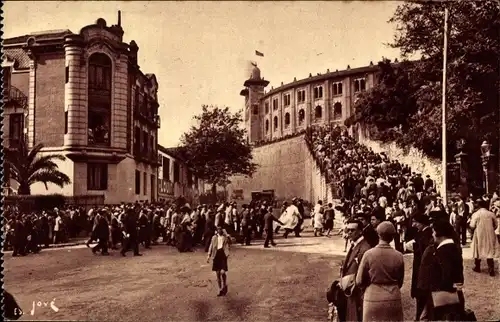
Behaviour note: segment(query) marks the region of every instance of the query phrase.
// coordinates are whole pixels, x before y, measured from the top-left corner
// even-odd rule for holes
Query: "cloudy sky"
[[[249,75],[249,60],[257,62],[264,78],[271,82],[267,90],[292,81],[294,77],[300,79],[330,70],[364,66],[372,60],[375,64],[382,56],[393,59],[399,56],[399,52],[386,46],[393,38],[395,26],[387,22],[400,2],[392,1],[275,2],[163,2],[129,1],[125,2],[63,1],[54,2],[42,1],[27,2],[7,1],[4,5],[4,37],[8,38],[42,30],[69,29],[77,34],[83,26],[94,23],[101,16],[109,25],[117,23],[117,10],[122,10],[122,26],[125,32],[124,41],[135,40],[139,47],[139,64],[143,72],[156,74],[159,84],[160,113],[162,124],[159,134],[159,143],[168,147],[178,145],[180,137],[192,124],[192,117],[200,112],[202,104],[227,105],[235,111],[244,107],[244,98],[238,95]],[[255,49],[265,54],[263,58],[255,56]]]

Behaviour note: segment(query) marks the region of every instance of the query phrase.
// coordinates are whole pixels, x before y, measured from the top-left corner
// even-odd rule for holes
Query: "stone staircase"
[[[331,203],[335,204],[336,199],[331,185],[327,183],[326,174],[321,169],[319,162],[315,158],[314,152],[308,142],[306,138],[303,138],[306,140],[306,144],[308,148],[309,154],[312,160],[311,164],[312,166],[311,172],[312,176],[311,181],[311,190],[310,194],[311,198],[310,202],[314,204],[319,200],[323,200],[323,204]]]

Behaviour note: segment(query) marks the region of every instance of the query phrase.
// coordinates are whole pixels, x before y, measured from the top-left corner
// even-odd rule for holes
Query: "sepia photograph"
[[[4,320],[35,321],[125,321],[129,322],[252,321],[366,322],[407,321],[499,321],[500,308],[500,0],[318,1],[17,1],[3,1],[2,50],[2,295]]]

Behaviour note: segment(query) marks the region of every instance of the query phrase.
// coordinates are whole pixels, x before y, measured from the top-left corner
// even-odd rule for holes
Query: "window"
[[[342,118],[342,104],[338,102],[334,104],[333,109],[333,117],[336,121],[337,120]]]
[[[305,98],[306,94],[305,90],[301,90],[297,92],[297,97],[298,99],[297,98],[298,103],[305,102]]]
[[[143,174],[143,195],[147,195],[147,174],[145,171]]]
[[[303,109],[300,109],[298,114],[299,124],[302,124],[304,122],[305,118],[305,113]]]
[[[65,69],[65,83],[68,83],[69,81],[69,66],[66,66]]]
[[[103,163],[88,163],[87,166],[87,190],[106,190],[108,183],[108,165]]]
[[[141,132],[140,128],[136,126],[134,129],[134,154],[139,155],[140,153],[141,136]]]
[[[111,78],[112,66],[110,58],[106,55],[101,53],[92,54],[89,60],[88,87],[88,145],[109,145],[110,141],[111,115],[111,88],[112,80]]]
[[[322,107],[320,106],[316,106],[315,111],[315,118],[317,119],[321,119],[322,117]]]
[[[166,157],[162,157],[163,159],[162,163],[163,169],[163,179],[167,181],[170,181],[170,159]]]
[[[323,88],[322,86],[318,86],[314,88],[314,99],[319,99],[323,97]]]
[[[95,53],[90,57],[89,62],[89,88],[94,90],[105,91],[111,91],[111,72],[112,66],[110,58],[106,55],[102,53]]]
[[[285,127],[288,127],[290,124],[290,115],[291,114],[287,113],[285,115]]]
[[[154,136],[151,134],[149,137],[149,150],[150,148],[148,156],[152,159],[154,156],[155,149],[154,140]]]
[[[68,111],[65,111],[65,132],[63,133],[67,134],[68,132]]]
[[[274,131],[277,131],[278,127],[278,118],[276,115],[274,118]]]
[[[258,115],[259,113],[259,109],[257,105],[256,105],[254,106],[253,107],[253,115]]]
[[[366,82],[364,78],[360,78],[362,79],[356,79],[354,83],[354,84],[355,90],[354,88],[355,93],[360,92],[366,91]]]
[[[176,162],[174,160],[174,182],[180,182],[180,165]]]
[[[340,82],[336,83],[334,83],[333,86],[333,95],[335,96],[342,95],[342,83]]]
[[[154,201],[156,197],[155,194],[155,176],[153,175],[150,176],[151,190],[151,200]]]
[[[265,102],[265,114],[268,114],[269,112],[269,103],[267,102]]]
[[[145,155],[147,153],[148,135],[146,131],[144,130],[142,131],[141,146],[141,154]]]
[[[140,89],[137,85],[135,88],[134,106],[135,110],[139,111],[140,109],[140,101],[141,97],[140,93]]]
[[[140,175],[140,171],[136,170],[135,173],[135,194],[139,195],[140,194],[141,180]]]
[[[268,133],[269,131],[269,120],[266,120],[265,123],[265,132]]]
[[[291,98],[290,94],[285,94],[284,97],[284,104],[285,106],[289,106],[291,102],[290,103],[290,98]]]
[[[277,110],[278,108],[278,99],[274,99],[273,102],[273,110]]]
[[[12,145],[16,145],[19,144],[23,136],[24,121],[24,117],[22,113],[16,113],[14,114],[10,114],[9,117],[9,138],[10,142],[8,142]]]
[[[9,67],[4,67],[3,70],[3,74],[4,88],[6,91],[10,87],[11,77],[11,68]]]

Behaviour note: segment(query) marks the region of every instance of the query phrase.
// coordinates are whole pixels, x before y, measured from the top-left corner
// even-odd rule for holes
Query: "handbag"
[[[431,293],[434,308],[437,308],[449,305],[455,305],[460,304],[459,296],[457,291],[452,292],[444,291],[437,291]]]

